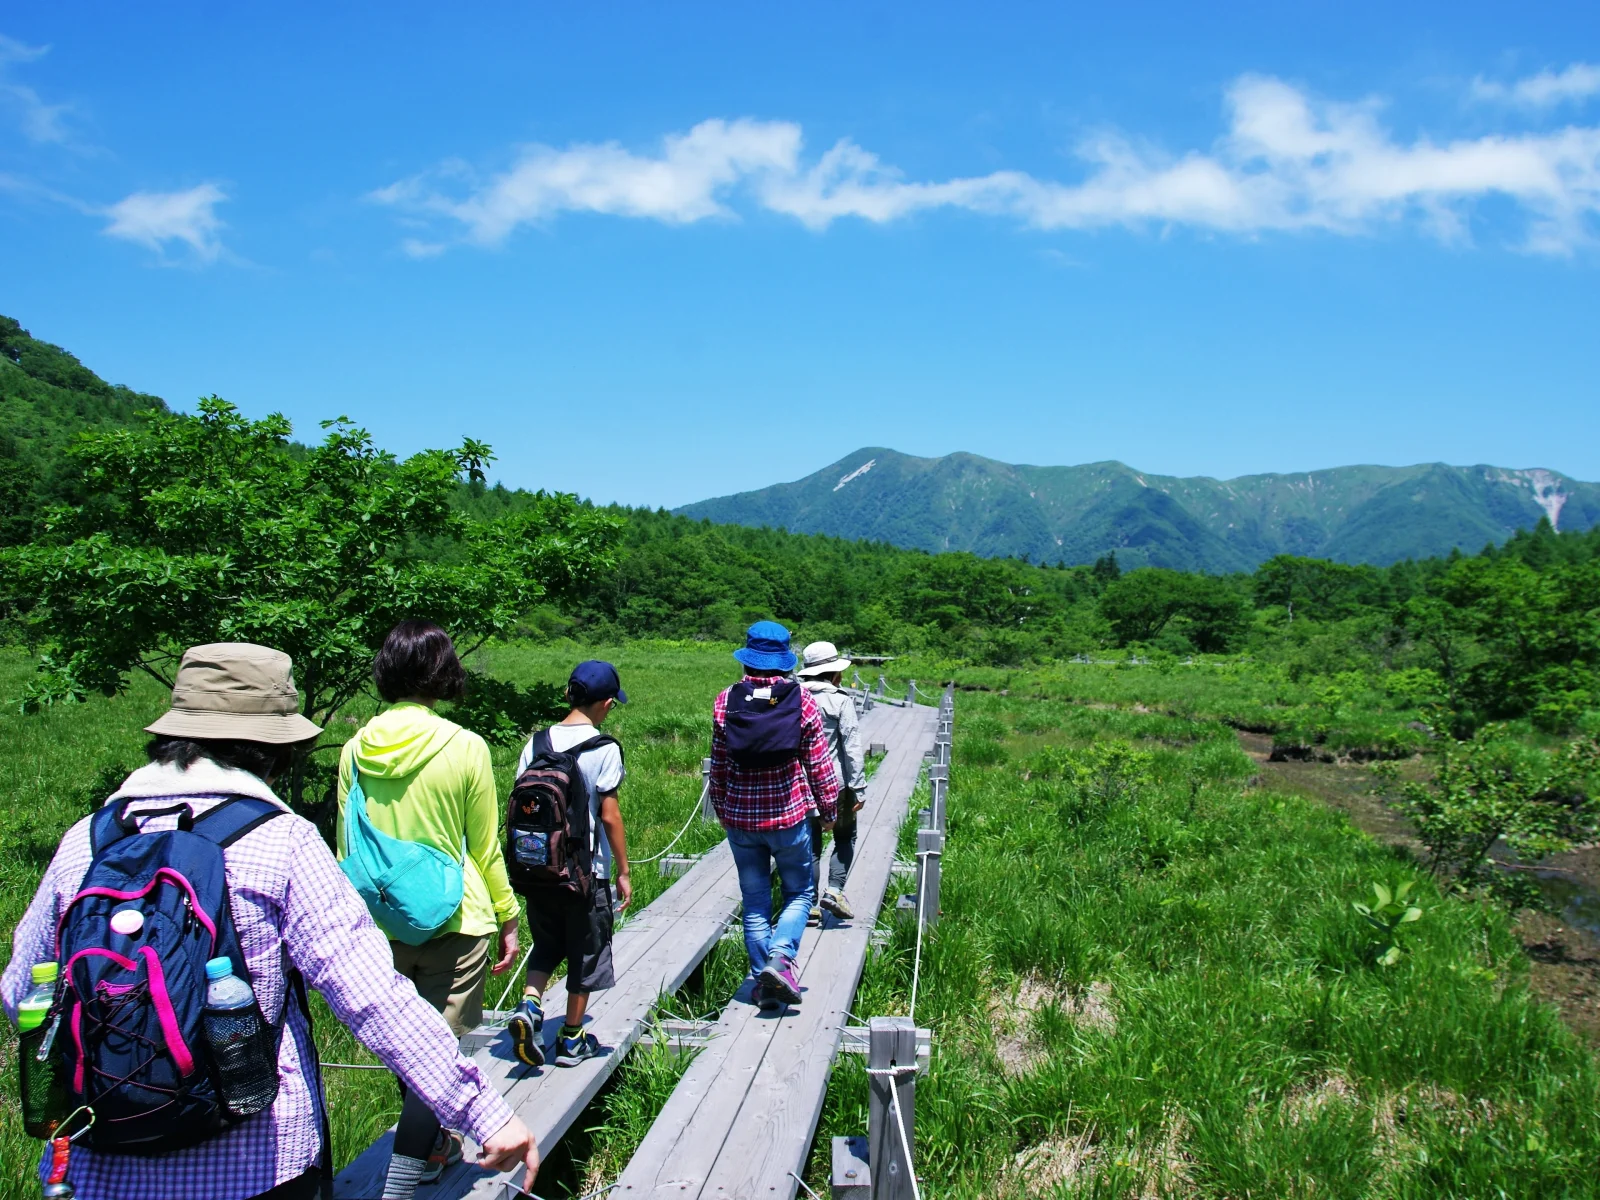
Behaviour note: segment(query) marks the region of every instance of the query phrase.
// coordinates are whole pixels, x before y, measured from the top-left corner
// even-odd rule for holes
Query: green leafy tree
[[[1254,574],[1254,587],[1257,606],[1275,605],[1285,608],[1291,619],[1298,617],[1320,620],[1342,620],[1368,608],[1388,605],[1391,591],[1381,571],[1369,566],[1359,566],[1291,555],[1278,555],[1263,563]]]
[[[407,616],[438,620],[467,654],[542,600],[559,599],[610,561],[618,522],[566,495],[538,494],[516,510],[489,522],[469,520],[452,503],[462,476],[478,480],[492,457],[488,446],[469,440],[456,450],[426,450],[401,461],[376,448],[370,435],[344,418],[324,423],[325,440],[309,452],[289,445],[290,423],[278,414],[254,422],[214,396],[193,416],[158,413],[136,426],[83,436],[72,452],[81,473],[85,503],[51,512],[39,541],[0,552],[0,590],[46,650],[26,703],[36,705],[119,691],[136,670],[170,686],[181,652],[190,644],[234,640],[269,644],[293,656],[304,715],[321,724],[367,685],[373,654],[392,625]],[[298,763],[291,791],[299,798],[304,762]]]
[[[1578,739],[1550,752],[1515,739],[1502,725],[1481,728],[1470,741],[1448,741],[1441,750],[1436,774],[1432,781],[1405,781],[1398,784],[1402,802],[1427,850],[1430,869],[1466,888],[1480,888],[1522,905],[1535,898],[1525,880],[1495,873],[1489,858],[1490,850],[1501,840],[1526,862],[1568,850],[1600,832],[1600,803],[1591,784],[1600,765],[1600,744],[1591,739]]]
[[[1222,652],[1244,631],[1248,607],[1239,591],[1225,579],[1158,568],[1147,568],[1128,572],[1107,586],[1099,601],[1101,615],[1109,622],[1120,644],[1143,643],[1157,638],[1176,618],[1182,618],[1186,633],[1197,649],[1207,652]]]
[[[1600,702],[1600,561],[1562,563],[1540,572],[1514,556],[1459,559],[1423,595],[1411,598],[1401,610],[1400,625],[1428,653],[1430,665],[1445,682],[1454,733],[1464,737],[1481,721],[1528,717],[1550,732],[1571,728],[1580,716]]]

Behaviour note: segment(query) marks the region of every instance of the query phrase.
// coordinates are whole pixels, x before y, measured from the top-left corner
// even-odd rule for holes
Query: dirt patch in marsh
[[[1047,1053],[1035,1027],[1034,1015],[1048,1006],[1057,1006],[1062,1015],[1079,1027],[1112,1034],[1116,1027],[1116,1016],[1111,1004],[1111,985],[1103,980],[1078,988],[1052,983],[1034,974],[1019,979],[1008,994],[998,994],[990,998],[988,1015],[995,1039],[995,1049],[1003,1073],[1013,1078],[1030,1072],[1042,1063]]]
[[[1513,926],[1531,962],[1530,983],[1536,995],[1556,1006],[1568,1026],[1593,1048],[1600,1049],[1600,937],[1557,916],[1524,910]],[[1238,731],[1241,747],[1258,765],[1262,782],[1321,802],[1346,814],[1353,824],[1379,840],[1421,855],[1422,849],[1407,818],[1374,793],[1371,772],[1362,766],[1310,761],[1272,761],[1272,735]],[[1588,846],[1540,862],[1536,873],[1555,885],[1583,898],[1600,892],[1600,847]]]

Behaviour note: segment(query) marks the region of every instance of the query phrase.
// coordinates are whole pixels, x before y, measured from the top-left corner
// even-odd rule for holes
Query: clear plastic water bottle
[[[263,1020],[250,985],[234,974],[231,960],[225,956],[207,961],[206,970],[208,983],[204,1022],[212,1062],[215,1067],[225,1108],[235,1117],[251,1116],[271,1106],[277,1094],[278,1079],[274,1036]]]
[[[19,1069],[18,1081],[25,1132],[31,1137],[49,1139],[66,1112],[66,1098],[63,1083],[46,1040],[54,1031],[49,1019],[57,986],[59,968],[55,961],[35,964],[31,969],[33,987],[20,1002],[17,1008]]]

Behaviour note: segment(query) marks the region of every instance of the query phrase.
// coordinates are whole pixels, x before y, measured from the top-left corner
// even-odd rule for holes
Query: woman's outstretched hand
[[[514,1115],[501,1128],[482,1145],[478,1158],[478,1165],[488,1170],[511,1170],[520,1162],[526,1165],[527,1171],[524,1189],[532,1185],[540,1165],[540,1157],[536,1141],[522,1120]]]

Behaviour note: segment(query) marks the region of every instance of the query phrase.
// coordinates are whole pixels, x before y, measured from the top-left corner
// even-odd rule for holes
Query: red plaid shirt
[[[761,768],[740,767],[729,758],[726,735],[726,706],[730,689],[725,689],[715,699],[709,791],[716,813],[724,826],[753,831],[790,828],[816,810],[826,823],[837,819],[836,799],[841,785],[825,735],[822,714],[809,692],[801,690],[801,741],[799,757],[783,765]],[[744,680],[760,685],[775,682],[783,676],[747,672]]]

